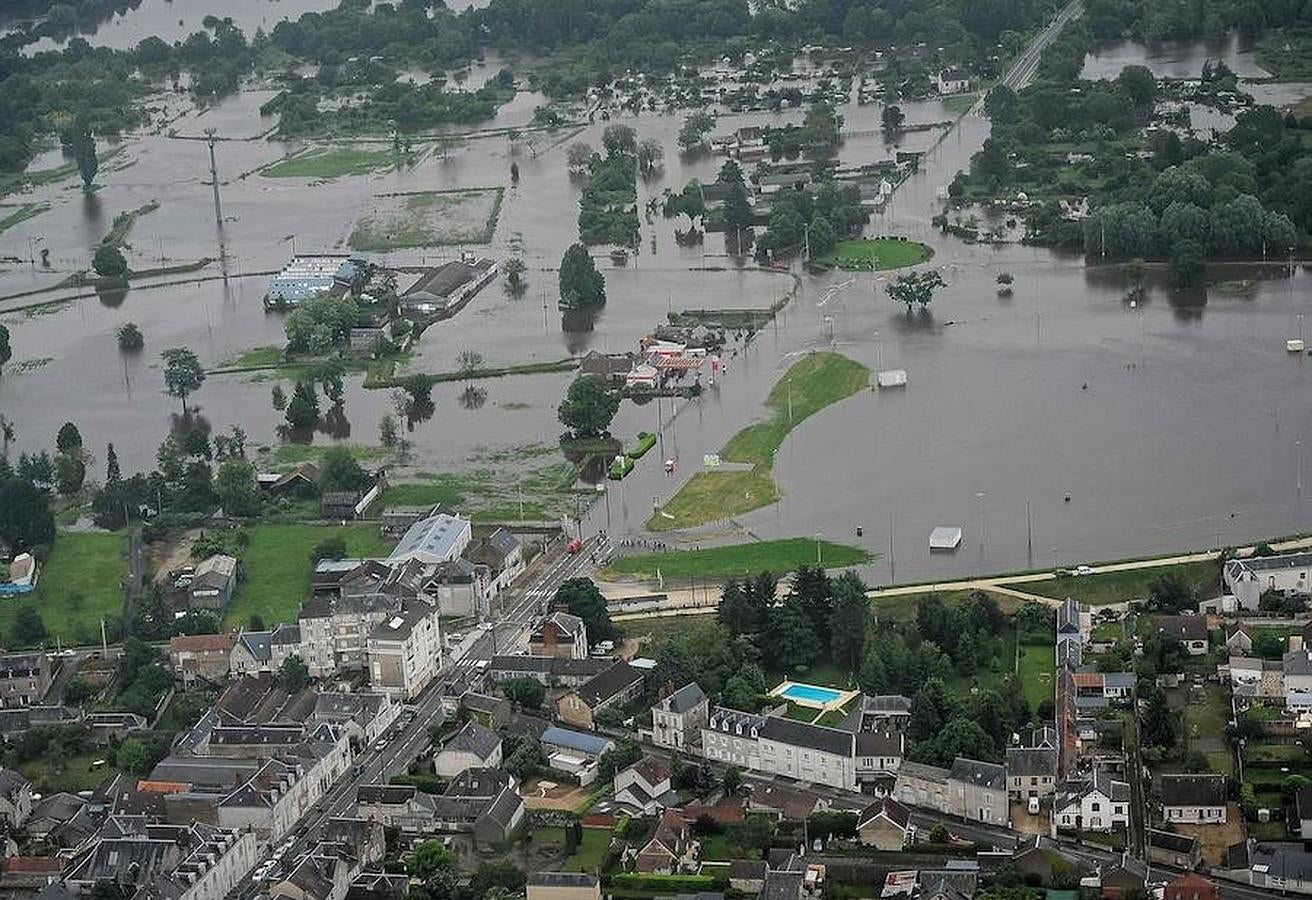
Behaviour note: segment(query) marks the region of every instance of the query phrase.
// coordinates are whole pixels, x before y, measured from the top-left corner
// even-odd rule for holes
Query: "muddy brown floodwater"
[[[749,347],[729,351],[729,372],[701,398],[683,403],[665,427],[666,455],[677,460],[676,475],[664,476],[654,453],[611,489],[609,532],[638,536],[655,500],[663,500],[735,431],[760,415],[768,390],[798,353],[829,346],[829,315],[836,349],[872,367],[906,368],[910,384],[898,393],[864,392],[809,419],[788,438],[775,465],[784,500],[689,541],[813,534],[865,545],[882,556],[864,572],[874,583],[890,580],[889,532],[898,582],[1223,544],[1306,528],[1307,513],[1295,487],[1311,405],[1312,360],[1284,352],[1308,307],[1310,276],[1261,265],[1214,270],[1217,282],[1249,282],[1182,296],[1151,279],[1148,302],[1133,308],[1122,302],[1126,287],[1116,269],[1021,246],[971,246],[935,233],[930,225],[936,197],[989,133],[987,120],[968,116],[939,144],[940,131],[908,134],[900,147],[931,150],[925,167],[866,228],[869,234],[901,234],[930,244],[947,283],[927,318],[906,318],[873,275],[798,276],[799,295]],[[15,358],[0,379],[0,410],[18,426],[18,450],[47,448],[62,421],[74,420],[99,458],[112,440],[127,470],[149,465],[179,406],[163,393],[158,351],[188,345],[211,367],[252,347],[282,342],[282,320],[259,305],[267,278],[292,252],[338,251],[376,194],[404,190],[506,186],[505,202],[491,245],[390,253],[381,259],[399,265],[450,257],[463,248],[501,256],[520,246],[529,267],[527,295],[512,300],[494,283],[456,318],[427,331],[412,366],[421,372],[447,369],[461,349],[474,348],[494,364],[545,361],[596,349],[627,350],[671,309],[765,305],[794,286],[795,275],[761,272],[728,255],[718,234],[694,249],[675,246],[673,220],[642,221],[642,253],[621,270],[598,250],[610,300],[589,331],[565,332],[556,310],[555,265],[575,235],[579,186],[565,175],[564,149],[572,139],[599,145],[602,124],[510,145],[504,137],[474,139],[408,170],[324,182],[263,177],[256,170],[302,145],[248,139],[273,125],[257,113],[267,95],[251,91],[198,114],[174,98],[159,101],[165,131],[131,136],[98,178],[102,188],[87,197],[69,180],[6,201],[48,202],[50,210],[0,234],[0,295],[46,287],[86,264],[115,214],[158,200],[160,209],[139,219],[128,240],[134,269],[217,256],[221,230],[229,280],[218,279],[218,263],[165,288],[136,283],[125,296],[81,299],[40,315],[9,311],[19,300],[0,301],[0,319],[12,329]],[[560,431],[554,411],[571,375],[553,374],[485,381],[482,405],[460,404],[461,385],[439,385],[434,416],[414,425],[415,466],[434,471],[457,469],[480,449],[550,442]],[[194,400],[215,430],[241,423],[255,445],[277,442],[279,417],[269,403],[270,382],[243,375],[212,375]],[[640,203],[693,177],[713,180],[720,158],[680,158],[674,141],[684,116],[645,115],[624,120],[666,147],[664,171],[639,187]],[[344,422],[313,440],[376,444],[378,420],[392,407],[387,391],[364,391],[357,376],[348,385]],[[881,107],[848,105],[843,162],[870,162],[892,154],[877,130]],[[218,147],[225,221],[215,225],[204,144],[167,135],[199,135],[209,126],[229,138]],[[613,430],[622,437],[656,427],[657,405],[623,404]],[[929,556],[926,537],[934,525],[961,525],[967,538],[956,555]],[[128,320],[143,328],[147,352],[126,362],[115,346],[113,330]],[[526,126],[542,97],[525,92],[501,111],[492,126]],[[717,132],[751,123],[800,120],[794,111],[780,115],[723,115]],[[906,105],[912,123],[951,118],[937,100]],[[997,298],[995,277],[1004,270],[1016,276],[1013,297]],[[607,503],[595,504],[583,528],[607,527]],[[816,304],[827,288],[847,283],[822,310]],[[52,271],[26,260],[49,248]],[[512,159],[522,171],[519,186],[508,185]],[[51,152],[37,166],[60,164]]]

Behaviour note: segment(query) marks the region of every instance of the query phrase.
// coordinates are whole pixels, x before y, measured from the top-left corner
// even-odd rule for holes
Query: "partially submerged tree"
[[[93,269],[100,277],[112,279],[121,279],[125,277],[128,271],[127,261],[119,249],[110,244],[102,244],[96,250],[93,260]]]
[[[582,375],[571,384],[558,412],[560,421],[573,432],[576,437],[591,437],[600,435],[606,432],[618,409],[621,399],[618,392],[610,390],[600,379],[590,375]]]
[[[129,322],[117,328],[116,336],[119,349],[124,352],[140,352],[144,347],[144,336],[135,323]]]
[[[577,243],[572,245],[565,251],[559,273],[559,291],[562,305],[568,308],[581,309],[597,307],[606,303],[605,281],[604,276],[598,271],[592,258],[583,244]]]
[[[163,351],[161,355],[164,363],[164,378],[167,394],[179,398],[182,404],[184,417],[187,413],[187,397],[197,391],[205,380],[206,374],[194,352],[187,348],[171,348]]]
[[[938,271],[931,270],[926,272],[913,273],[899,277],[888,285],[887,290],[890,299],[905,304],[909,314],[913,305],[918,303],[922,309],[928,306],[938,288],[946,285]]]

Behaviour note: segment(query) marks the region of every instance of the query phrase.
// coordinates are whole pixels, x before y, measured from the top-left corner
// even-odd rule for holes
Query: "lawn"
[[[571,872],[597,873],[609,846],[612,836],[611,831],[605,829],[583,828],[580,843],[562,865],[561,870]]]
[[[346,176],[363,175],[393,167],[398,157],[393,150],[373,150],[349,147],[329,147],[321,146],[306,149],[288,156],[261,169],[260,175],[271,178],[294,177],[329,179]]]
[[[100,640],[100,620],[103,615],[109,623],[121,621],[124,598],[123,585],[127,575],[127,538],[122,534],[78,533],[59,533],[54,542],[49,560],[40,568],[37,586],[29,600],[11,601],[0,607],[0,633],[7,634],[15,612],[21,604],[31,603],[37,608],[51,636],[50,644],[57,635],[64,644],[97,644]]]
[[[1027,582],[1015,585],[1019,590],[1059,599],[1070,597],[1092,606],[1104,605],[1145,598],[1153,581],[1162,575],[1170,573],[1182,576],[1194,591],[1204,597],[1214,594],[1219,584],[1218,568],[1214,562],[1204,561],[1173,566],[1162,566],[1081,576],[1066,576],[1047,581]]]
[[[59,792],[76,792],[94,789],[106,779],[119,773],[114,764],[114,752],[108,748],[97,748],[91,752],[59,761],[47,758],[32,760],[19,765],[18,770],[32,782],[33,790],[47,795]],[[92,766],[98,760],[105,760],[101,766]]]
[[[879,239],[860,239],[839,242],[831,251],[815,260],[819,265],[832,265],[845,270],[882,271],[917,265],[932,258],[934,254],[932,248],[920,243],[907,240]]]
[[[316,544],[338,535],[345,539],[349,555],[366,557],[387,555],[393,545],[382,540],[375,523],[358,523],[344,526],[262,524],[249,529],[250,541],[241,559],[243,577],[238,586],[234,599],[225,616],[225,625],[232,627],[247,625],[252,614],[259,614],[268,627],[294,619],[310,593],[312,568],[311,553]]]
[[[732,437],[719,454],[726,461],[752,465],[749,471],[698,473],[664,506],[663,513],[654,513],[647,526],[655,531],[703,524],[766,506],[780,495],[770,475],[774,454],[790,431],[811,415],[866,388],[869,384],[869,368],[835,352],[812,353],[793,364],[771,391],[767,403],[772,415],[769,420],[748,426]]]
[[[977,98],[975,94],[961,94],[947,97],[942,100],[943,107],[951,113],[960,114],[967,112],[972,108]]]
[[[828,569],[855,565],[869,561],[873,556],[863,548],[826,541],[819,542],[819,553],[817,557],[817,542],[810,538],[794,538],[703,549],[620,556],[613,560],[607,569],[611,573],[653,576],[658,570],[665,578],[694,576],[725,577],[755,573],[768,570],[774,572],[791,572],[803,565],[814,565],[818,560]]]
[[[1055,668],[1053,647],[1049,645],[1035,645],[1027,644],[1020,647],[1019,678],[1023,694],[1031,709],[1035,711],[1044,700],[1054,700],[1054,684],[1053,679]]]

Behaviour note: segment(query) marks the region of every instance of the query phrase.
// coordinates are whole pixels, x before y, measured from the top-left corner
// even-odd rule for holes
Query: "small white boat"
[[[906,387],[908,378],[906,370],[902,369],[880,371],[877,374],[877,383],[880,389],[884,389],[900,387]]]
[[[1300,338],[1298,339],[1291,339],[1286,341],[1286,350],[1291,353],[1301,353],[1304,349],[1304,340]]]

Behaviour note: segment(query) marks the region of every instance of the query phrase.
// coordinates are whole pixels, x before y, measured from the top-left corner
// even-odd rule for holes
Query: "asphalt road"
[[[281,856],[284,869],[317,844],[327,818],[348,815],[354,807],[357,788],[362,784],[387,782],[388,777],[403,772],[430,746],[429,727],[443,722],[442,698],[456,696],[480,684],[484,674],[479,664],[495,655],[513,652],[525,644],[527,637],[563,581],[588,574],[593,567],[593,553],[597,554],[599,563],[610,550],[597,536],[587,539],[581,552],[573,555],[565,553],[562,540],[524,586],[507,591],[496,618],[478,629],[445,657],[443,673],[407,707],[416,713],[409,722],[399,718],[381,750],[364,746],[355,758],[353,766],[298,823],[290,844]],[[247,875],[228,896],[237,898],[255,895],[258,886]],[[278,849],[276,845],[267,849],[260,862],[267,859]],[[354,765],[363,767],[357,775]]]

